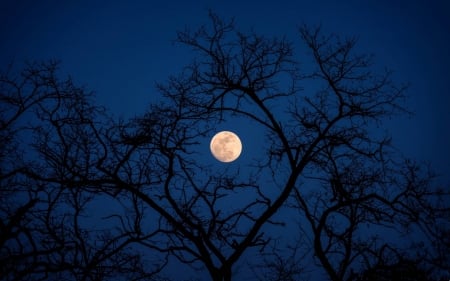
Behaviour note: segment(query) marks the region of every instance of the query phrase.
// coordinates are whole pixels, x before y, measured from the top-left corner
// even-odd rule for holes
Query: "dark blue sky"
[[[342,35],[359,36],[359,50],[375,54],[376,67],[387,67],[393,70],[396,81],[410,83],[408,106],[416,113],[412,118],[398,117],[385,124],[392,134],[394,143],[406,155],[417,159],[430,161],[436,171],[444,175],[443,180],[450,183],[450,15],[450,1],[332,1],[263,1],[228,0],[224,1],[155,1],[61,1],[3,0],[0,4],[0,62],[3,70],[10,61],[19,64],[25,60],[57,59],[62,61],[62,71],[96,93],[98,103],[105,106],[117,116],[130,117],[143,112],[148,104],[160,98],[154,87],[155,82],[164,81],[169,75],[178,73],[180,69],[190,61],[192,54],[189,50],[172,43],[177,31],[189,26],[194,28],[203,23],[208,23],[208,8],[225,18],[235,17],[237,25],[244,30],[252,28],[258,33],[281,36],[285,35],[297,44],[301,42],[296,28],[303,23],[314,25],[321,24],[325,30]],[[241,125],[236,129],[244,142],[244,153],[253,153],[245,149],[252,146],[252,138]],[[234,129],[232,123],[226,129]],[[298,57],[306,54],[299,52]]]
[[[175,74],[189,61],[191,54],[188,49],[172,44],[176,31],[188,26],[194,27],[207,22],[207,10],[211,9],[226,18],[234,16],[238,25],[244,29],[252,27],[258,32],[270,35],[286,35],[298,42],[297,26],[301,24],[322,24],[325,29],[339,34],[358,36],[360,49],[375,54],[377,66],[393,69],[398,82],[411,82],[409,106],[417,114],[412,118],[397,118],[389,124],[396,144],[405,154],[421,160],[430,160],[438,172],[449,175],[450,169],[450,89],[447,82],[450,78],[450,1],[303,1],[205,1],[158,1],[16,1],[8,0],[0,3],[0,61],[3,66],[10,61],[57,59],[62,61],[62,70],[83,85],[96,92],[98,102],[108,107],[117,115],[130,116],[141,113],[147,104],[158,99],[159,95],[154,89],[154,83],[163,81],[171,74]]]

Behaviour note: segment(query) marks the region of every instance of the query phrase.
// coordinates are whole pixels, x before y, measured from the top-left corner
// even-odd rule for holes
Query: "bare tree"
[[[371,57],[354,53],[355,40],[322,35],[320,29],[301,28],[300,34],[313,59],[296,61],[293,44],[286,40],[239,32],[232,21],[227,23],[211,13],[211,26],[177,33],[178,42],[193,49],[198,56],[181,74],[157,86],[165,98],[164,103],[151,105],[141,116],[125,121],[109,119],[100,108],[90,104],[83,91],[68,83],[61,85],[34,73],[30,76],[45,82],[46,92],[55,94],[47,102],[37,103],[35,113],[42,124],[29,126],[35,139],[31,144],[33,157],[21,164],[4,152],[1,160],[9,162],[1,172],[2,185],[16,188],[4,196],[9,207],[16,197],[27,198],[19,207],[2,210],[3,220],[1,258],[5,260],[28,253],[30,261],[23,265],[8,263],[1,268],[9,277],[22,272],[37,277],[52,273],[77,279],[99,279],[119,275],[129,279],[153,278],[164,266],[169,256],[200,271],[206,269],[213,281],[232,280],[239,265],[250,265],[261,278],[261,264],[265,264],[272,280],[289,280],[304,273],[303,257],[316,261],[331,280],[355,279],[359,272],[375,267],[386,260],[386,249],[397,254],[408,253],[408,247],[387,238],[408,233],[421,233],[431,241],[445,241],[438,221],[448,215],[447,192],[430,188],[431,175],[422,172],[414,162],[403,161],[390,146],[390,141],[376,130],[388,116],[406,111],[401,106],[406,87],[396,85],[390,78],[390,73],[373,74]],[[230,118],[244,118],[264,133],[264,154],[242,173],[232,169],[215,169],[198,160],[198,145],[214,132],[215,125],[225,122]],[[308,237],[301,246],[284,248],[288,243],[279,243],[276,233],[285,229],[292,220],[276,215],[288,210],[300,224],[299,236]],[[1,101],[22,100],[18,87],[3,83],[11,92]],[[8,124],[2,137],[9,142],[12,150],[17,150],[11,134],[12,126]],[[24,235],[14,234],[9,222],[23,226]],[[434,257],[430,251],[421,259],[431,265]],[[154,254],[162,260],[154,264],[146,260]],[[98,208],[99,204],[106,204],[112,208]],[[292,255],[283,255],[290,248]],[[24,185],[28,192],[18,190]]]
[[[1,122],[1,133],[2,143],[0,181],[1,189],[0,220],[0,274],[3,280],[45,280],[49,279],[68,280],[108,280],[113,277],[128,280],[148,279],[156,274],[164,264],[164,257],[157,257],[163,261],[152,268],[133,248],[139,240],[133,238],[119,225],[112,228],[101,222],[105,220],[90,213],[99,209],[92,206],[103,203],[97,192],[85,192],[88,186],[81,181],[90,174],[100,153],[96,117],[102,114],[101,108],[89,105],[89,95],[82,89],[75,86],[70,79],[60,81],[57,77],[57,62],[42,64],[29,64],[22,72],[16,73],[12,67],[5,73],[0,76]],[[132,209],[126,213],[126,218],[138,220],[140,215],[135,203],[136,212]]]
[[[404,89],[395,87],[389,79],[389,72],[377,77],[368,68],[372,64],[369,57],[354,55],[355,39],[341,41],[338,37],[321,37],[319,31],[302,28],[301,35],[312,53],[318,69],[310,75],[323,81],[323,91],[318,92],[314,100],[305,100],[314,110],[293,110],[294,117],[304,125],[300,130],[301,134],[317,136],[318,144],[313,150],[308,171],[305,176],[307,184],[297,184],[294,194],[301,217],[303,232],[313,232],[311,245],[318,260],[332,280],[352,279],[362,264],[368,269],[380,263],[398,263],[398,259],[389,261],[387,257],[413,255],[414,259],[424,259],[434,251],[422,251],[421,257],[411,250],[411,246],[400,242],[416,243],[426,243],[428,250],[433,242],[442,241],[434,229],[438,225],[448,229],[448,191],[431,186],[434,175],[424,166],[401,158],[391,149],[388,137],[379,139],[369,133],[373,122],[377,125],[394,110],[401,109],[397,103]]]
[[[292,44],[283,39],[268,39],[254,34],[246,35],[236,30],[233,23],[225,23],[213,14],[211,29],[203,27],[194,32],[186,31],[178,33],[178,41],[192,48],[199,56],[181,75],[170,79],[168,84],[158,86],[167,99],[167,105],[154,108],[146,115],[128,125],[128,129],[135,128],[134,133],[124,130],[121,136],[126,147],[122,148],[116,161],[123,164],[123,174],[129,176],[136,165],[125,165],[144,150],[154,152],[145,162],[153,164],[154,173],[163,177],[152,177],[143,184],[120,178],[121,170],[106,171],[124,191],[135,195],[163,218],[165,225],[159,225],[169,242],[158,249],[176,256],[181,262],[193,265],[200,263],[208,270],[213,280],[231,280],[233,267],[245,253],[256,249],[261,255],[272,241],[263,229],[271,224],[274,228],[284,223],[272,219],[293,194],[301,216],[312,226],[308,231],[313,238],[312,248],[317,259],[332,280],[343,280],[352,276],[352,271],[360,269],[363,260],[368,268],[376,261],[379,239],[366,240],[360,226],[368,223],[389,228],[395,233],[415,226],[430,225],[431,213],[448,210],[447,206],[434,207],[432,202],[448,194],[427,189],[430,177],[416,178],[412,172],[417,168],[407,162],[403,167],[394,161],[401,161],[389,147],[389,138],[378,138],[373,129],[387,117],[406,111],[401,106],[406,86],[397,87],[391,80],[389,71],[378,75],[369,71],[372,65],[370,56],[353,54],[355,40],[341,40],[336,37],[322,37],[320,30],[301,28],[301,35],[312,54],[314,65],[311,72],[301,73],[294,59]],[[231,115],[247,118],[265,131],[268,144],[266,158],[259,161],[254,173],[248,176],[223,174],[208,169],[195,160],[196,141],[209,134],[212,124],[226,121]],[[236,195],[243,194],[250,199],[234,209],[223,208]],[[316,94],[299,92],[301,84],[310,82],[318,86]],[[285,113],[272,110],[278,104],[290,105]],[[273,181],[257,180],[262,173],[274,175]],[[417,207],[426,208],[427,212],[421,218]],[[267,191],[275,186],[279,189],[276,194]]]

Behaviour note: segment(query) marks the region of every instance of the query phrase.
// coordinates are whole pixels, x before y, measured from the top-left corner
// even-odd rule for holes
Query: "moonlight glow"
[[[211,140],[210,145],[210,149],[213,156],[218,160],[222,162],[227,162],[225,163],[231,162],[237,159],[240,155],[242,150],[242,146],[241,142],[239,138],[235,133],[228,131],[221,131],[214,136]]]

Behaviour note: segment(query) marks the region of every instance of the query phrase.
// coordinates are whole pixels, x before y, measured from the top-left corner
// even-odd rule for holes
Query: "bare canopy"
[[[209,274],[213,281],[227,281],[238,277],[235,270],[245,265],[256,280],[299,280],[318,274],[332,280],[354,280],[364,278],[386,266],[413,264],[431,278],[448,269],[449,192],[434,187],[431,174],[426,166],[404,159],[391,147],[389,136],[379,129],[388,117],[407,112],[402,106],[406,87],[393,82],[390,71],[375,73],[371,56],[355,52],[356,39],[323,34],[320,28],[301,27],[298,33],[305,45],[296,46],[285,38],[268,38],[253,32],[245,33],[238,30],[233,21],[227,22],[210,13],[211,23],[194,31],[186,30],[178,33],[177,42],[192,49],[196,59],[179,74],[158,85],[157,90],[164,95],[164,103],[150,105],[147,111],[129,120],[116,120],[104,109],[93,104],[93,97],[70,80],[58,80],[57,63],[28,64],[22,72],[6,71],[0,75],[0,138],[3,145],[0,149],[0,275],[9,280],[59,279],[80,280],[164,280],[166,264],[171,260]],[[216,169],[196,160],[198,143],[215,132],[215,127],[232,117],[246,120],[264,134],[264,151],[245,172]],[[288,227],[291,241],[282,235]],[[283,212],[289,212],[289,218],[279,216]],[[400,236],[404,243],[397,243]]]

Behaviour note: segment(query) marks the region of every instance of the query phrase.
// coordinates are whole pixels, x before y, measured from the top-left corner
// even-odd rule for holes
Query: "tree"
[[[294,191],[296,204],[303,222],[301,226],[302,232],[312,232],[313,236],[311,244],[318,259],[332,280],[351,279],[359,264],[363,264],[368,270],[380,263],[393,263],[389,259],[396,255],[417,255],[411,251],[406,251],[397,245],[406,235],[412,245],[418,228],[422,235],[428,236],[427,249],[434,247],[429,243],[437,243],[441,246],[435,248],[433,254],[422,248],[418,259],[430,259],[427,255],[439,255],[439,247],[448,249],[446,240],[438,237],[448,231],[448,203],[441,201],[448,197],[448,191],[433,187],[431,183],[434,176],[427,167],[410,160],[402,160],[391,151],[388,138],[377,139],[369,134],[367,125],[371,122],[380,122],[394,110],[400,109],[397,99],[401,97],[404,88],[396,88],[389,79],[390,74],[386,73],[381,76],[376,76],[367,69],[372,64],[368,57],[351,55],[356,42],[352,39],[341,42],[338,38],[332,37],[324,38],[316,31],[312,32],[304,28],[301,32],[302,37],[311,50],[318,69],[310,75],[325,81],[324,91],[317,94],[315,102],[306,101],[315,109],[311,111],[293,111],[300,123],[309,125],[300,129],[299,139],[303,134],[316,136],[318,143],[311,155],[309,170],[306,177],[317,182],[320,187],[309,188],[304,185],[297,185]],[[442,255],[438,258],[430,258],[442,262],[442,269],[448,270],[448,263]],[[439,225],[445,226],[439,230],[432,229]]]
[[[105,280],[113,277],[126,280],[137,280],[153,276],[164,266],[164,262],[153,268],[143,262],[142,257],[133,251],[132,245],[140,242],[120,230],[120,226],[107,229],[95,226],[95,216],[89,214],[99,197],[96,192],[86,192],[87,186],[78,181],[89,172],[92,158],[98,153],[98,142],[94,118],[103,114],[101,108],[89,104],[89,95],[81,88],[75,86],[70,79],[64,80],[57,79],[57,62],[51,62],[42,64],[34,63],[27,65],[23,71],[17,74],[11,69],[0,76],[1,124],[1,135],[2,144],[0,158],[1,167],[0,174],[1,197],[0,212],[0,274],[3,280]],[[128,218],[133,220],[134,212],[127,212]],[[98,218],[97,224],[103,220]]]
[[[103,279],[119,273],[125,278],[156,278],[169,256],[196,269],[206,269],[213,280],[232,280],[235,268],[251,254],[262,257],[248,262],[255,271],[264,263],[275,270],[274,280],[288,280],[301,275],[305,266],[299,258],[308,256],[318,263],[331,280],[355,279],[355,273],[370,269],[387,259],[384,248],[396,253],[408,253],[408,247],[379,235],[387,228],[393,235],[419,231],[438,244],[447,225],[437,224],[448,212],[448,193],[431,187],[432,175],[422,172],[415,163],[402,160],[390,147],[389,138],[379,137],[376,128],[385,118],[404,111],[401,105],[406,87],[395,85],[388,72],[377,75],[371,72],[371,57],[354,54],[355,40],[322,35],[320,29],[301,27],[300,34],[314,60],[301,64],[296,61],[293,44],[284,39],[270,39],[253,33],[245,34],[237,30],[233,22],[226,22],[211,13],[212,27],[178,33],[178,42],[191,48],[199,57],[182,72],[156,88],[166,97],[164,103],[151,105],[143,115],[127,121],[110,119],[103,110],[90,104],[85,92],[69,83],[55,83],[54,73],[43,77],[39,71],[31,71],[31,86],[17,87],[10,78],[2,78],[3,103],[16,105],[18,109],[25,108],[23,91],[36,98],[36,85],[44,84],[43,93],[50,98],[35,103],[38,124],[30,124],[34,138],[26,149],[32,149],[33,157],[24,163],[13,161],[10,154],[1,154],[6,168],[1,171],[1,185],[11,187],[11,192],[4,194],[6,210],[2,210],[2,221],[17,222],[25,234],[18,236],[9,223],[2,225],[1,259],[6,262],[1,270],[13,279],[14,274],[37,277],[47,274],[62,274],[69,279]],[[198,143],[214,132],[214,126],[230,118],[244,118],[265,133],[266,154],[256,161],[251,172],[244,174],[232,169],[214,169],[197,160]],[[292,208],[300,225],[299,244],[278,243],[273,230],[285,228],[289,221],[276,215]],[[2,108],[2,135],[20,155],[11,123],[14,117]],[[90,218],[86,214],[102,201],[112,205],[101,216]],[[29,254],[26,270],[8,259]],[[153,254],[164,258],[150,268],[148,259]],[[426,251],[421,260],[431,265],[433,251]],[[11,207],[16,197],[27,198],[19,207]],[[36,188],[32,193],[20,191],[22,186]],[[288,249],[292,251],[291,259],[282,253]],[[445,268],[446,264],[439,262],[433,268]],[[313,92],[301,92],[306,84]],[[301,240],[300,236],[309,237],[311,241]],[[432,249],[432,244],[426,244],[425,249]],[[312,66],[308,73],[303,66]]]

